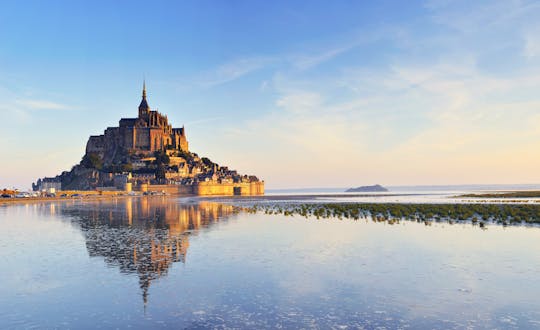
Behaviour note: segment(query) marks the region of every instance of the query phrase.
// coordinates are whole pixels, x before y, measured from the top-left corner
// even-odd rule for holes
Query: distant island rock
[[[386,188],[378,184],[374,185],[368,186],[359,186],[361,187],[347,189],[345,192],[386,192],[390,191]]]

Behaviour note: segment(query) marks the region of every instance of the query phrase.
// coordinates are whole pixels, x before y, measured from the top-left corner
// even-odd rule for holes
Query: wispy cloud
[[[265,68],[274,66],[276,71],[282,70],[288,66],[301,70],[313,69],[330,61],[345,53],[349,52],[362,45],[368,44],[381,39],[393,37],[401,31],[385,28],[360,35],[356,33],[341,42],[333,42],[332,45],[325,44],[313,46],[311,51],[295,52],[289,52],[278,54],[245,57],[226,62],[217,67],[204,72],[195,80],[200,85],[206,88],[217,86],[231,82]],[[267,83],[264,81],[260,88],[268,88]]]
[[[207,71],[201,75],[198,80],[200,85],[207,88],[224,84],[233,81],[256,71],[276,61],[276,59],[272,57],[247,57],[234,60],[226,63],[212,70]]]
[[[30,110],[67,110],[73,108],[67,105],[49,101],[43,100],[25,99],[15,100],[15,104]]]
[[[320,95],[314,92],[310,92],[300,91],[301,92],[292,93],[283,96],[276,101],[276,105],[279,107],[284,108],[287,112],[308,115],[310,114],[313,115],[315,110],[319,109],[322,104],[322,99]]]
[[[524,55],[529,58],[539,57],[540,55],[540,28],[536,28],[526,32],[525,31],[524,36],[525,43],[524,48]]]
[[[528,69],[494,73],[487,70],[482,62],[485,55],[484,50],[474,50],[452,46],[452,51],[445,55],[446,49],[430,49],[437,57],[430,62],[409,57],[398,57],[381,66],[372,67],[348,65],[314,81],[298,72],[280,71],[272,85],[276,94],[275,107],[273,111],[247,121],[241,130],[232,131],[224,138],[232,144],[240,145],[257,143],[264,147],[251,151],[251,160],[256,161],[263,174],[277,185],[290,186],[308,181],[315,176],[323,186],[326,180],[332,185],[354,182],[428,183],[499,182],[503,176],[510,182],[539,181],[540,175],[533,176],[533,164],[540,166],[540,157],[530,155],[526,152],[540,148],[540,131],[538,127],[540,104],[536,95],[540,80],[540,68],[535,66]],[[510,166],[516,165],[532,171],[504,176]],[[273,153],[281,155],[279,164],[271,160]],[[516,164],[526,160],[527,166]],[[519,34],[520,29],[513,29],[514,33]]]
[[[300,54],[290,54],[283,57],[296,68],[302,70],[312,69],[331,61],[348,52],[354,51],[357,48],[385,39],[392,39],[401,38],[402,29],[395,27],[385,26],[368,32],[364,31],[361,34],[355,31],[340,41],[332,41],[326,44],[310,47],[313,48],[310,52],[305,51]]]
[[[452,1],[426,1],[426,7],[431,10],[433,19],[439,24],[444,25],[465,33],[488,30],[498,26],[502,26],[512,22],[519,24],[523,24],[519,21],[523,16],[530,15],[536,10],[540,9],[540,3],[537,2],[496,0],[494,1],[475,1],[473,2],[464,0]]]
[[[292,61],[293,65],[298,68],[303,70],[315,67],[336,57],[343,53],[347,52],[356,46],[356,43],[351,45],[343,46],[332,49],[327,50],[317,54],[293,56]]]
[[[215,117],[203,118],[190,121],[185,123],[186,126],[200,125],[201,124],[217,121],[221,120],[224,118],[221,116],[217,116]]]

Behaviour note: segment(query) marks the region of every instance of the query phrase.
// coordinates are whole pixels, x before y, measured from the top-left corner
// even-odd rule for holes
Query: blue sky
[[[136,116],[143,77],[146,77],[149,105],[168,115],[174,126],[185,125],[191,149],[219,163],[265,179],[268,188],[352,186],[377,183],[388,184],[540,183],[540,170],[540,56],[540,1],[461,1],[441,0],[437,1],[155,1],[6,1],[0,14],[0,94],[2,170],[0,187],[27,187],[38,177],[55,175],[80,161],[89,134],[101,134],[106,127],[117,125],[119,118]]]

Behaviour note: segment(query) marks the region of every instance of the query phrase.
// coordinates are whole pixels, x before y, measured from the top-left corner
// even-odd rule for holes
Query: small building
[[[62,186],[61,181],[56,178],[49,178],[45,177],[47,178],[39,179],[36,184],[37,185],[33,185],[33,190],[36,191],[52,193],[62,190]]]

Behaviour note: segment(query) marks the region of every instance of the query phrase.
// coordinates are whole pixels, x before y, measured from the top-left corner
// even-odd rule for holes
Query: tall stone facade
[[[131,153],[146,154],[151,154],[156,151],[167,149],[175,149],[188,152],[189,148],[184,127],[180,128],[174,128],[169,124],[167,116],[151,109],[148,104],[146,94],[146,88],[144,83],[143,87],[142,98],[139,106],[137,118],[122,118],[119,122],[119,127],[110,127],[106,129],[103,135],[94,136],[90,136],[86,146],[86,154],[96,153],[107,164],[113,163],[119,156]]]

